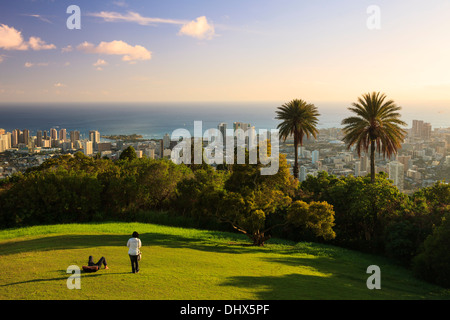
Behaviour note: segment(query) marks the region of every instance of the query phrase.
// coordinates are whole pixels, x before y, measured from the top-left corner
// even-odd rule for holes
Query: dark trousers
[[[107,264],[106,259],[103,257],[101,257],[99,261],[96,263],[93,262],[93,258],[94,257],[90,256],[89,255],[88,266],[98,266],[99,270],[103,264],[106,268]]]
[[[138,256],[136,255],[129,255],[131,263],[132,271],[134,273],[139,272],[139,265]]]

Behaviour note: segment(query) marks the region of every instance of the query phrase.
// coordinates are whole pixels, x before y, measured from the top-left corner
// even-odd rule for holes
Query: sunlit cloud
[[[48,44],[46,43],[38,37],[30,37],[29,41],[29,45],[32,49],[37,51],[41,50],[45,50],[56,49],[56,46],[53,44]]]
[[[102,59],[98,59],[93,65],[95,68],[96,66],[96,70],[101,71],[103,70],[103,67],[108,65],[108,63],[106,61]]]
[[[39,19],[41,21],[52,24],[52,22],[48,19],[42,16],[43,15],[35,14],[23,14],[26,16],[33,17]]]
[[[143,17],[138,13],[130,11],[126,14],[122,14],[117,12],[111,12],[104,11],[97,13],[89,13],[86,15],[101,18],[108,22],[131,22],[143,25],[169,24],[183,25],[186,21],[181,20],[167,19],[161,18]]]
[[[73,51],[73,47],[70,45],[67,46],[62,48],[61,51],[63,53],[65,53]]]
[[[200,39],[212,39],[215,34],[215,30],[213,24],[209,23],[206,17],[202,16],[188,23],[184,24],[179,33],[181,35],[185,35]]]
[[[192,21],[186,20],[145,17],[136,12],[130,11],[125,14],[115,12],[103,11],[98,13],[90,13],[87,15],[103,19],[103,20],[109,22],[130,22],[145,26],[151,25],[155,26],[159,24],[167,24],[180,25],[181,27],[179,34],[193,37],[199,39],[212,39],[215,35],[215,29],[212,23],[208,21],[206,17],[204,16],[199,17]]]
[[[115,40],[110,42],[102,42],[96,46],[94,44],[87,42],[81,44],[76,48],[80,51],[87,53],[97,54],[116,55],[121,55],[123,61],[130,62],[140,60],[151,60],[151,52],[142,46],[138,45],[134,46],[130,45],[123,41],[119,41]]]
[[[35,66],[38,67],[44,67],[49,65],[49,63],[48,62],[36,63],[26,62],[24,65],[24,67],[28,68],[35,67]]]
[[[9,27],[8,25],[2,24],[0,26],[0,48],[7,50],[27,50],[29,46],[25,43],[23,38],[21,32],[17,30],[13,27]]]
[[[14,28],[4,24],[0,24],[0,48],[7,50],[26,50],[30,49],[35,50],[47,50],[54,49],[57,47],[53,44],[48,44],[40,38],[35,36],[30,37],[28,42],[24,41],[22,33]]]

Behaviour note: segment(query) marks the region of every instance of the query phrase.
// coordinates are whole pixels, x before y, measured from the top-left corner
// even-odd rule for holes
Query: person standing
[[[138,257],[140,253],[140,249],[142,245],[140,238],[139,240],[139,235],[136,231],[132,233],[132,237],[128,240],[127,245],[128,249],[129,247],[128,253],[130,258],[132,270],[132,273],[138,273],[139,271],[139,262]]]

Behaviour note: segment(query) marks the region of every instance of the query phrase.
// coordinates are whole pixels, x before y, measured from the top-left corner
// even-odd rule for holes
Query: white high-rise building
[[[3,152],[11,148],[11,134],[10,133],[6,134],[0,135],[0,152]]]
[[[307,168],[305,166],[301,166],[300,169],[299,181],[302,182],[306,180],[307,174]]]
[[[299,146],[298,149],[298,155],[300,158],[304,158],[305,157],[305,153],[306,149],[304,146]]]
[[[319,161],[319,152],[318,150],[314,150],[312,153],[312,163],[315,164]]]
[[[393,184],[401,191],[403,190],[404,182],[404,165],[398,161],[394,161],[389,163],[389,179],[393,180]]]
[[[91,141],[84,141],[83,144],[83,153],[88,156],[93,154],[93,142]]]

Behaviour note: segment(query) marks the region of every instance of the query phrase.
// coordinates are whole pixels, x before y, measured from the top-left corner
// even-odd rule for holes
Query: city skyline
[[[64,128],[52,128],[48,131],[37,130],[36,135],[27,129],[16,129],[9,133],[0,127],[0,154],[4,160],[1,170],[0,178],[5,175],[11,175],[18,170],[17,164],[23,170],[38,165],[56,154],[74,154],[80,151],[87,156],[97,156],[118,159],[122,151],[129,146],[134,146],[138,158],[145,156],[154,159],[166,157],[171,158],[174,149],[179,141],[172,141],[172,137],[168,132],[158,139],[138,139],[133,142],[114,139],[102,139],[99,131],[90,129],[84,138],[78,130],[68,131]],[[448,176],[448,166],[450,166],[450,156],[448,150],[450,143],[450,128],[434,128],[428,123],[421,120],[413,120],[399,153],[387,159],[377,153],[376,158],[376,173],[385,172],[393,183],[401,191],[410,192],[420,187],[430,185]],[[341,177],[352,175],[356,177],[369,175],[369,155],[364,153],[358,156],[354,148],[347,149],[342,141],[342,131],[338,128],[319,129],[318,139],[307,139],[306,144],[298,147],[299,161],[299,181],[305,181],[309,175],[317,176],[321,171]],[[257,134],[254,126],[248,122],[234,121],[232,126],[235,137],[239,139],[238,129],[246,131],[245,140],[241,139],[249,149],[254,143],[249,142],[255,139]],[[287,142],[281,143],[280,153],[285,154],[290,170],[293,171],[293,142],[292,137]],[[209,130],[215,130],[217,134],[226,132],[228,124],[220,121],[215,128],[207,129],[205,133],[215,135]],[[203,144],[211,142],[209,137],[203,136]],[[227,144],[223,143],[224,151]]]
[[[224,3],[198,1],[189,4],[178,1],[165,2],[111,1],[98,2],[80,1],[74,2],[80,9],[80,30],[68,30],[67,23],[72,14],[67,12],[69,3],[21,0],[2,4],[0,12],[0,98],[3,103],[34,102],[119,102],[176,101],[284,101],[298,97],[312,101],[336,101],[351,102],[362,93],[375,90],[382,91],[404,107],[405,113],[412,103],[425,108],[430,105],[437,106],[440,112],[448,114],[450,80],[448,74],[450,45],[444,40],[450,23],[447,14],[450,4],[441,0],[431,2],[415,1],[404,1],[393,3],[386,1],[344,1],[321,3],[302,1],[271,2],[267,0]],[[374,4],[379,10],[379,28],[374,30],[367,26],[376,11],[369,10]]]

